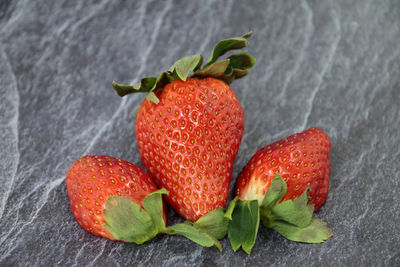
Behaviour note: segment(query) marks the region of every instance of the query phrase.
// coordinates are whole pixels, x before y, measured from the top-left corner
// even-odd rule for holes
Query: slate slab
[[[0,266],[133,266],[191,266],[324,265],[328,266],[365,265],[399,266],[400,262],[400,144],[400,1],[392,1],[110,1],[18,1],[4,0],[0,5]],[[246,118],[245,132],[234,168],[234,179],[258,148],[298,131],[314,126],[324,129],[332,139],[330,195],[317,215],[331,226],[335,236],[325,244],[313,245],[293,243],[262,227],[251,256],[231,250],[227,239],[222,241],[224,250],[221,254],[216,248],[202,248],[181,237],[161,236],[141,246],[109,241],[95,237],[82,230],[74,220],[70,211],[64,180],[66,171],[75,159],[84,154],[105,154],[122,158],[141,166],[134,131],[134,112],[144,97],[139,95],[121,99],[111,89],[113,79],[123,82],[136,82],[138,77],[156,74],[170,66],[180,56],[201,52],[207,57],[214,44],[222,38],[240,35],[253,29],[248,50],[258,59],[251,75],[231,85],[243,106]],[[178,215],[170,211],[169,223],[181,221]]]

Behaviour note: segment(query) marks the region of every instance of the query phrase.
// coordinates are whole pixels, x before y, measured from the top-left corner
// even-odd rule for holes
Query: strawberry
[[[69,195],[72,213],[82,228],[92,234],[112,240],[118,240],[108,231],[104,225],[106,221],[103,210],[105,210],[107,199],[112,196],[122,196],[132,201],[142,207],[142,203],[146,196],[158,189],[149,176],[141,169],[137,166],[129,162],[116,158],[105,156],[96,156],[88,155],[81,158],[73,163],[71,167],[67,172],[66,179],[67,190]],[[165,223],[167,214],[166,208],[163,208],[163,218]]]
[[[151,239],[159,233],[174,235],[182,235],[203,246],[209,247],[215,245],[221,250],[222,248],[218,240],[226,235],[228,221],[224,219],[222,209],[216,210],[195,223],[186,222],[166,227],[167,211],[162,199],[162,194],[168,194],[168,190],[162,189],[158,190],[151,178],[141,169],[135,165],[123,160],[106,156],[94,156],[88,155],[81,158],[72,164],[71,168],[67,171],[66,182],[72,213],[82,228],[92,234],[112,240],[117,240],[141,244]]]
[[[236,186],[236,194],[239,198],[247,200],[257,199],[260,205],[269,186],[276,173],[279,173],[287,184],[287,191],[281,201],[298,198],[308,187],[311,199],[309,203],[314,205],[314,211],[317,211],[326,200],[328,194],[330,170],[329,153],[331,145],[328,135],[318,128],[312,128],[300,133],[298,133],[266,146],[257,151],[250,161],[245,167],[237,179]]]
[[[218,57],[233,49],[245,47],[250,33],[241,37],[226,39],[219,42],[205,65],[201,68],[203,57],[198,55],[183,58],[174,63],[168,71],[161,74],[158,78],[152,77],[142,79],[140,83],[132,86],[113,83],[114,88],[120,96],[137,92],[147,92],[146,100],[139,107],[136,122],[136,134],[140,156],[144,166],[159,187],[164,187],[170,192],[166,199],[172,208],[178,212],[184,218],[193,222],[213,210],[225,207],[228,195],[229,185],[232,178],[233,164],[239,148],[244,128],[244,117],[243,110],[236,96],[228,84],[235,79],[240,78],[247,74],[254,63],[254,58],[245,52],[232,55],[225,60],[217,61]],[[190,71],[194,72],[191,78],[187,78]]]
[[[229,184],[232,177],[233,163],[237,153],[244,129],[244,116],[242,108],[234,93],[228,85],[222,81],[214,78],[206,78],[202,79],[188,78],[185,82],[176,80],[169,84],[161,91],[156,92],[160,101],[158,105],[145,100],[139,108],[136,123],[136,134],[138,142],[139,151],[144,165],[159,186],[165,187],[171,193],[166,198],[172,208],[179,212],[184,218],[194,221],[203,215],[217,208],[225,207],[228,195]]]
[[[260,149],[256,153],[245,167],[237,179],[236,186],[236,197],[231,203],[225,216],[231,220],[228,232],[232,247],[236,250],[241,246],[248,254],[254,244],[260,218],[265,226],[275,230],[285,237],[294,241],[310,243],[318,243],[323,242],[333,235],[331,230],[321,221],[312,217],[313,212],[318,210],[321,205],[325,202],[328,194],[330,169],[329,156],[331,145],[328,135],[318,128],[311,128],[301,133],[295,134]]]

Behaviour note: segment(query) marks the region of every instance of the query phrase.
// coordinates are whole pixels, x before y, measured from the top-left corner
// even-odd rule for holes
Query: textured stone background
[[[0,265],[71,265],[120,266],[135,265],[219,265],[234,266],[249,265],[400,265],[400,150],[399,146],[400,116],[400,1],[247,1],[120,1],[20,1],[0,0],[0,11]],[[261,228],[251,256],[231,250],[227,239],[222,241],[224,250],[221,254],[216,248],[202,248],[183,238],[163,236],[141,246],[108,241],[88,234],[77,225],[70,211],[64,180],[66,170],[79,156],[90,153],[116,156],[140,165],[134,130],[134,112],[144,97],[140,94],[121,99],[112,90],[111,81],[132,82],[145,75],[153,75],[165,70],[180,56],[202,52],[207,58],[213,46],[219,39],[240,35],[250,30],[254,32],[248,49],[258,60],[250,76],[236,82],[232,86],[243,106],[246,118],[245,132],[234,170],[234,178],[259,147],[314,125],[324,129],[332,139],[331,163],[332,169],[329,198],[317,215],[332,227],[335,236],[325,244],[311,245],[290,242],[272,232]],[[169,219],[172,223],[181,220],[171,211]]]

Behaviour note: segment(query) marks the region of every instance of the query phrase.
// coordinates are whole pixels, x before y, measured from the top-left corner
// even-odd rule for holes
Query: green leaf
[[[252,32],[248,32],[250,33],[247,33],[241,37],[236,37],[222,40],[219,42],[217,44],[214,48],[214,49],[210,57],[207,61],[205,65],[205,67],[210,65],[214,63],[219,57],[223,55],[227,52],[234,49],[240,49],[246,46],[247,46],[248,42],[247,39],[251,36]]]
[[[223,40],[218,43],[215,47],[211,56],[203,68],[198,70],[194,73],[193,77],[211,77],[219,79],[223,81],[228,84],[232,82],[236,79],[243,77],[249,73],[249,69],[253,66],[255,62],[255,58],[250,55],[246,52],[239,53],[232,55],[225,60],[217,61],[218,58],[230,50],[235,49],[239,49],[245,47],[248,43],[247,38],[251,37],[251,32],[241,37],[232,38]]]
[[[126,85],[120,84],[114,81],[113,81],[112,85],[114,89],[120,97],[122,97],[128,94],[142,92],[148,92],[155,86],[157,79],[156,77],[147,77],[142,79],[141,78],[141,82],[137,84],[133,85]]]
[[[241,247],[246,253],[250,254],[251,250],[255,243],[258,230],[260,217],[259,211],[258,200],[247,201],[249,200],[238,200],[234,205],[233,211],[231,215],[232,219],[229,224],[228,229],[228,236],[230,240],[231,245],[234,251],[236,251]]]
[[[204,247],[210,247],[214,245],[218,247],[221,252],[222,248],[222,247],[218,240],[196,228],[192,225],[189,223],[181,223],[165,228],[167,229],[163,232],[170,235],[174,235],[176,234],[181,235]]]
[[[263,201],[261,205],[261,209],[270,210],[281,200],[286,193],[287,189],[287,185],[286,183],[279,174],[276,174],[276,175],[271,182],[271,184],[266,193],[264,197]]]
[[[167,84],[172,81],[171,79],[171,75],[166,72],[164,72],[160,74],[152,88],[149,90],[152,92],[161,89]]]
[[[156,104],[158,104],[160,102],[157,96],[156,96],[154,92],[149,92],[146,96],[146,98],[147,100]]]
[[[156,228],[157,226],[158,232],[165,230],[165,223],[163,219],[163,207],[162,194],[168,194],[169,192],[164,188],[161,189],[156,191],[155,191],[150,194],[146,196],[142,203],[143,207],[151,218]]]
[[[301,196],[293,200],[288,200],[281,203],[272,208],[270,216],[269,215],[270,220],[275,221],[277,220],[284,221],[299,227],[304,227],[311,223],[312,216],[314,209],[314,205],[307,205],[308,199],[308,193],[309,189],[307,188]]]
[[[220,41],[215,47],[211,56],[208,60],[207,64],[201,69],[201,66],[203,62],[203,56],[199,54],[182,58],[176,61],[166,72],[162,72],[158,78],[154,77],[149,77],[141,79],[140,83],[133,85],[126,85],[120,84],[114,81],[112,84],[118,95],[122,97],[128,94],[141,92],[143,93],[147,93],[146,98],[149,101],[158,104],[159,100],[154,92],[163,88],[169,83],[177,79],[186,80],[190,72],[194,72],[193,77],[213,77],[229,83],[246,75],[249,73],[249,69],[254,65],[255,59],[250,55],[246,53],[239,53],[231,56],[227,59],[217,62],[216,60],[227,52],[233,49],[239,49],[245,47],[248,43],[247,39],[251,36],[251,32],[250,32],[240,37],[231,38]]]
[[[247,74],[251,71],[247,70],[234,69],[232,73],[229,75],[224,75],[217,78],[223,81],[228,84],[232,83],[233,81],[241,78],[247,75]]]
[[[228,75],[232,74],[233,70],[236,69],[242,70],[246,70],[252,67],[255,63],[255,58],[246,52],[236,54],[232,55],[228,58],[230,61],[230,63],[224,74]]]
[[[235,54],[231,56],[227,59],[213,63],[195,72],[193,76],[196,77],[212,77],[220,79],[229,84],[236,79],[238,79],[248,74],[250,69],[254,65],[255,61],[254,57],[253,57],[246,52]]]
[[[194,74],[195,77],[211,77],[218,78],[223,75],[229,65],[230,60],[228,59],[220,61],[219,61],[207,66],[207,67],[201,69],[196,71]]]
[[[332,234],[331,230],[321,221],[312,217],[314,209],[314,205],[308,205],[309,200],[310,200],[308,195],[309,189],[306,189],[301,196],[293,200],[289,200],[279,203],[285,194],[286,194],[287,188],[286,182],[277,174],[272,181],[270,186],[267,191],[260,208],[260,214],[263,224],[268,228],[272,228],[288,239],[293,241],[311,243],[320,243],[328,239]]]
[[[224,217],[224,211],[223,207],[218,209],[214,210],[203,216],[199,219],[193,224],[194,227],[211,236],[217,239],[222,239],[227,233],[228,225],[229,221],[228,219]]]
[[[229,84],[235,80],[241,78],[245,76],[250,72],[249,69],[253,66],[255,62],[255,58],[247,53],[248,52],[244,52],[236,54],[235,54],[229,57],[230,63],[229,65],[222,76],[218,78],[224,81],[228,84]]]
[[[201,65],[203,61],[203,59],[202,55],[198,54],[195,55],[186,57],[180,59],[173,64],[168,71],[172,73],[176,73],[177,77],[182,80],[185,81],[191,71],[196,71]]]
[[[283,180],[279,174],[276,174],[276,175],[272,181],[270,187],[268,188],[263,200],[260,206],[260,216],[263,223],[265,227],[270,228],[272,227],[274,220],[273,216],[271,214],[273,208],[283,197],[286,194],[287,188],[286,182]]]
[[[107,199],[106,206],[104,213],[106,221],[105,224],[106,229],[113,235],[115,239],[129,242],[133,242],[137,244],[141,244],[153,238],[158,233],[157,228],[153,223],[149,214],[137,204],[126,198],[118,196],[112,196]]]
[[[168,82],[169,84],[169,79],[168,74],[164,72],[158,78],[154,77],[149,77],[141,79],[141,82],[134,85],[126,85],[120,84],[114,81],[112,82],[113,87],[119,96],[122,97],[128,94],[137,93],[147,93],[146,98],[147,100],[157,104],[159,103],[157,96],[152,92],[164,87]]]
[[[241,37],[247,39],[250,37],[251,37],[252,33],[252,32],[251,30],[250,32],[248,32]]]
[[[273,229],[280,233],[281,235],[290,240],[298,242],[311,243],[321,243],[333,236],[333,234],[330,228],[326,226],[326,223],[318,219],[313,218],[311,222],[308,226],[304,227],[300,227],[284,222],[279,221],[274,225]]]
[[[225,217],[229,219],[230,220],[232,220],[232,214],[235,208],[237,203],[240,199],[237,197],[235,197],[230,203],[226,212],[224,216]]]
[[[185,57],[180,59],[173,64],[167,72],[162,72],[158,78],[154,77],[143,78],[140,83],[133,85],[125,85],[113,82],[113,86],[116,91],[118,95],[122,97],[128,94],[141,92],[143,93],[147,93],[146,98],[149,101],[158,104],[159,100],[154,92],[165,87],[165,85],[177,79],[185,81],[190,71],[194,71],[198,69],[201,65],[203,60],[202,56],[198,54],[193,56]]]
[[[165,72],[163,72],[156,80],[152,88],[151,87],[146,95],[146,98],[147,100],[156,104],[157,104],[160,102],[158,98],[155,94],[154,91],[164,88],[164,86],[170,82],[171,82],[171,75]]]

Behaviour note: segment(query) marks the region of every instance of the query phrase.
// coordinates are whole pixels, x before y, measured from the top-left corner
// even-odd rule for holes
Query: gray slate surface
[[[221,1],[19,1],[1,0],[0,8],[0,265],[122,266],[139,265],[175,266],[190,265],[210,266],[303,265],[400,265],[400,178],[399,174],[400,154],[399,142],[400,114],[400,1]],[[181,237],[159,236],[153,241],[140,246],[109,241],[92,236],[80,228],[71,215],[64,181],[66,169],[80,156],[87,154],[105,154],[122,158],[141,166],[135,138],[133,113],[143,99],[142,94],[120,99],[111,89],[111,80],[134,82],[141,76],[158,74],[181,56],[201,52],[207,57],[214,44],[222,38],[240,35],[250,30],[255,31],[248,49],[258,60],[250,76],[236,82],[232,86],[243,106],[246,118],[245,132],[234,170],[234,178],[259,147],[315,125],[324,129],[332,139],[330,193],[326,203],[317,215],[332,227],[335,236],[324,244],[310,245],[291,242],[268,230],[261,229],[251,256],[231,250],[227,239],[222,241],[224,250],[221,254],[216,248],[202,248]],[[169,223],[181,221],[175,213],[170,212]]]

